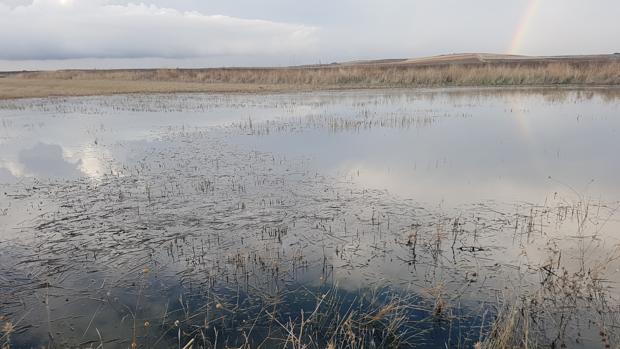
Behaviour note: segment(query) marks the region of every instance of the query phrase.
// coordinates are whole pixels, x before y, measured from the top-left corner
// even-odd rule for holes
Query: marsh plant
[[[284,109],[291,118],[267,121],[245,116],[222,127],[194,127],[183,124],[156,129],[146,140],[105,143],[110,134],[105,125],[88,128],[107,156],[121,150],[130,155],[106,160],[98,176],[48,179],[25,178],[2,186],[0,208],[12,225],[1,231],[7,237],[0,242],[0,341],[2,347],[179,348],[395,348],[399,347],[518,348],[591,346],[613,347],[618,344],[618,303],[616,287],[620,250],[613,238],[618,229],[617,214],[620,204],[597,199],[564,185],[564,190],[550,195],[544,203],[486,201],[451,207],[428,205],[383,190],[364,187],[349,177],[319,173],[302,159],[230,144],[234,136],[253,137],[319,130],[336,137],[367,131],[413,130],[421,133],[449,120],[464,124],[473,118],[468,113],[394,107],[383,97],[364,102],[350,100],[346,114],[320,99],[303,106],[283,95],[268,103],[259,98],[210,96],[179,96],[180,101],[158,105],[154,96],[115,96],[100,101],[84,98],[29,105],[24,101],[4,105],[11,114],[20,108],[63,117],[76,113],[80,119],[98,118],[97,112],[124,109],[137,114],[152,111],[176,113],[183,105],[200,115],[221,105]],[[459,110],[467,100],[456,97],[445,104]],[[545,97],[545,103],[557,103],[555,95]],[[294,116],[307,108],[306,117]],[[16,129],[9,121],[4,127]]]

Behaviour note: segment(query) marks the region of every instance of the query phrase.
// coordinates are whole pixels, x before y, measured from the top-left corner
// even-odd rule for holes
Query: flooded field
[[[0,348],[244,348],[519,347],[616,347],[620,342],[620,183],[620,89],[551,90],[448,89],[444,90],[385,90],[259,95],[128,95],[0,101]]]

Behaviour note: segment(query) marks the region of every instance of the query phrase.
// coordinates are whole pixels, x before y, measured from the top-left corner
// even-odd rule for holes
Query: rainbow
[[[526,11],[520,21],[516,31],[513,36],[509,47],[507,51],[508,54],[516,54],[520,53],[521,47],[524,37],[527,32],[528,27],[532,19],[535,15],[538,9],[541,0],[529,0]]]

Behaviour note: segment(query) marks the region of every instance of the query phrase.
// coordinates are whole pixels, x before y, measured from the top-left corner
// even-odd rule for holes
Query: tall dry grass
[[[17,73],[15,77],[27,79],[96,80],[178,82],[217,84],[293,85],[312,87],[412,87],[439,86],[469,86],[558,85],[572,84],[583,85],[620,85],[620,60],[602,62],[555,62],[530,64],[526,63],[500,63],[454,64],[423,66],[402,64],[337,65],[333,66],[283,68],[233,68],[187,69],[119,70],[75,70],[44,72],[31,72]]]

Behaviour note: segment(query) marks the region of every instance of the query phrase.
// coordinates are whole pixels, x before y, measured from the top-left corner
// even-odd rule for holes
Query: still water
[[[12,347],[224,347],[228,346],[277,347],[472,347],[476,342],[490,343],[510,323],[507,333],[526,333],[533,344],[588,347],[617,341],[617,304],[615,282],[619,280],[620,136],[620,91],[607,89],[533,90],[450,89],[446,90],[384,90],[263,95],[139,95],[0,101],[0,344]]]

